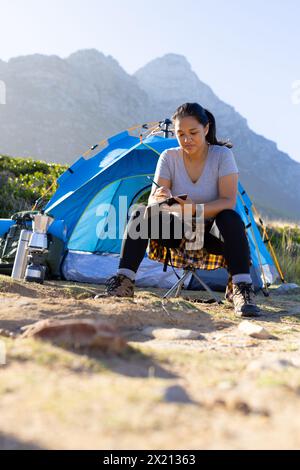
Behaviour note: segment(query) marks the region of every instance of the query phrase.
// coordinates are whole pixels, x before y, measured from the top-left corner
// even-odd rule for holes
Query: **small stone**
[[[16,335],[12,332],[8,330],[2,329],[0,329],[0,336],[8,338],[14,338],[15,336]]]
[[[200,333],[194,330],[187,330],[172,328],[162,328],[148,327],[142,330],[142,334],[146,336],[153,337],[157,339],[166,340],[193,340],[201,338]]]
[[[211,408],[219,407],[224,408],[232,412],[237,412],[247,416],[248,415],[258,415],[266,417],[270,417],[270,412],[264,408],[258,408],[253,406],[249,403],[239,397],[233,396],[228,396],[225,398],[218,397],[208,404],[208,407]]]
[[[300,286],[295,283],[285,283],[276,288],[276,293],[284,294],[285,293],[291,290],[295,289],[299,289],[300,287]]]
[[[266,329],[259,325],[248,321],[244,321],[239,324],[238,329],[238,330],[247,335],[257,339],[275,339],[276,337],[266,330]]]

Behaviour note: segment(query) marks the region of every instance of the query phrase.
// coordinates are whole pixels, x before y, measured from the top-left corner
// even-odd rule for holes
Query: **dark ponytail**
[[[178,118],[182,118],[191,116],[197,119],[197,121],[205,127],[209,123],[209,131],[206,137],[207,142],[213,145],[225,146],[229,148],[233,147],[232,143],[228,141],[218,141],[216,134],[216,122],[214,116],[211,112],[204,108],[198,103],[186,103],[177,108],[175,113],[172,117],[173,123]]]

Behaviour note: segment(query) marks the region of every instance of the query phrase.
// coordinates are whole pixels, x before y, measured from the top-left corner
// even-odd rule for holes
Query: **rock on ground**
[[[176,340],[197,339],[201,337],[200,332],[193,330],[188,330],[172,328],[160,328],[148,327],[142,330],[142,334],[146,336],[153,337],[157,339],[170,340]]]
[[[245,334],[254,338],[261,339],[275,339],[274,335],[273,335],[260,325],[247,321],[243,321],[238,327],[239,331],[240,331]]]
[[[38,322],[27,327],[21,337],[26,338],[30,337],[52,342],[53,343],[67,347],[76,347],[74,348],[90,347],[112,352],[120,352],[126,348],[126,341],[121,337],[116,328],[103,322],[90,320],[65,320],[63,321],[50,319]]]

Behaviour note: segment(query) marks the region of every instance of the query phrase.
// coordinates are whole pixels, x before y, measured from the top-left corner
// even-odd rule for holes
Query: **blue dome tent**
[[[126,224],[130,207],[145,193],[152,187],[148,177],[153,177],[159,156],[166,149],[179,146],[176,139],[151,133],[146,137],[132,135],[126,130],[102,143],[102,148],[95,146],[68,169],[58,180],[58,189],[45,208],[45,212],[53,217],[64,222],[66,237],[66,255],[63,267],[64,276],[69,280],[101,283],[116,270],[122,241],[122,237]],[[253,266],[251,274],[256,288],[265,287],[274,282],[278,274],[273,261],[262,239],[251,210],[252,203],[240,182],[236,210],[241,216],[247,228]],[[164,273],[161,264],[145,258],[138,273],[137,285],[168,287],[176,280],[171,269]],[[201,271],[200,275],[207,284],[216,289],[225,289],[228,276],[226,270],[221,269],[213,271]],[[114,214],[122,214],[115,225],[115,236],[110,238],[104,236],[109,222],[114,221]],[[198,288],[193,280],[189,288]],[[107,211],[99,212],[99,208],[107,207]]]

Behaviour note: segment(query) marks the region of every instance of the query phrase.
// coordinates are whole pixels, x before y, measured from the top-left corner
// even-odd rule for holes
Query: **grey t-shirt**
[[[186,170],[183,158],[183,150],[179,147],[167,149],[160,156],[156,169],[154,180],[157,182],[159,177],[170,180],[171,182],[171,190],[173,195],[187,194],[196,204],[201,204],[213,201],[219,198],[218,181],[220,177],[235,173],[239,173],[233,152],[228,147],[215,145],[209,145],[209,149],[207,159],[202,174],[195,184],[193,183]]]

